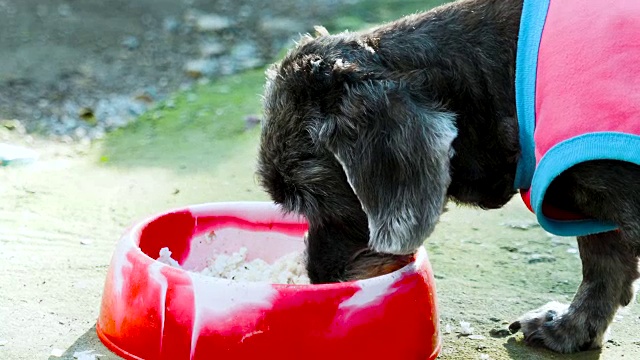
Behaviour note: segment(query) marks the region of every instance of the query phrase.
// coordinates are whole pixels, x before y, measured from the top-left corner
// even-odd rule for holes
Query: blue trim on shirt
[[[548,150],[539,163],[532,182],[531,193],[531,205],[541,226],[547,231],[559,236],[581,236],[615,230],[619,227],[613,223],[599,221],[592,219],[562,221],[546,218],[542,212],[542,205],[546,191],[551,182],[560,174],[576,164],[592,160],[617,160],[629,162],[640,165],[640,135],[617,132],[599,132],[585,134],[563,141]]]
[[[530,188],[536,164],[534,139],[535,119],[535,97],[538,54],[542,34],[549,6],[550,0],[524,0],[517,46],[515,78],[516,105],[519,128],[519,135],[521,154],[518,162],[514,185],[515,189],[526,189]]]

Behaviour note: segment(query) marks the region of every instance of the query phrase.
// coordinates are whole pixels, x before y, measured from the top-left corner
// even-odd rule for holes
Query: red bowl
[[[421,247],[412,263],[390,274],[359,281],[317,285],[295,285],[243,282],[211,277],[166,265],[156,260],[161,248],[169,247],[173,257],[186,269],[197,271],[206,266],[206,259],[215,253],[229,253],[247,246],[249,259],[259,257],[269,262],[288,253],[304,249],[303,237],[308,224],[301,218],[283,214],[276,205],[266,202],[230,202],[198,205],[157,215],[132,226],[119,241],[108,270],[97,327],[98,336],[108,348],[127,359],[206,359],[227,360],[274,358],[285,359],[435,359],[440,351],[440,337],[436,301],[435,281],[425,249]]]

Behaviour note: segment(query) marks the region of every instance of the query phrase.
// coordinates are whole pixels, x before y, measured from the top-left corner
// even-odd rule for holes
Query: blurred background
[[[175,91],[249,69],[259,68],[275,60],[281,50],[291,44],[291,40],[306,32],[313,32],[313,25],[322,24],[332,31],[355,30],[428,7],[444,1],[320,0],[274,0],[270,1],[238,0],[0,0],[0,119],[4,119],[4,126],[32,133],[51,135],[63,141],[87,141],[103,138],[107,132],[125,125]],[[16,119],[19,123],[5,121]]]
[[[301,34],[313,32],[313,25],[324,25],[331,33],[360,30],[444,3],[437,0],[0,0],[0,257],[0,359],[75,359],[74,354],[85,354],[84,359],[118,359],[97,340],[95,329],[105,277],[115,244],[126,228],[138,219],[174,208],[212,201],[270,200],[255,180],[255,164],[262,114],[260,99],[267,65],[278,60]],[[521,314],[552,300],[569,302],[580,280],[580,263],[574,238],[555,238],[541,229],[521,201],[516,199],[501,210],[485,211],[452,205],[426,244],[436,277],[444,344],[441,359],[558,359],[556,354],[522,345],[521,337],[511,336],[504,326]],[[640,342],[636,337],[640,311],[637,306],[613,327],[614,342],[608,343],[603,354],[589,352],[562,359],[601,359],[640,358]],[[471,324],[477,336],[472,338],[460,335],[461,321]]]

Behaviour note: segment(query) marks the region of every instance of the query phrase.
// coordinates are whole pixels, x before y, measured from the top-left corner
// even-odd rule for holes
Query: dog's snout
[[[360,280],[385,275],[403,268],[414,260],[414,254],[400,255],[396,255],[380,253],[366,249],[357,254],[348,265],[348,269],[346,275],[346,280]]]

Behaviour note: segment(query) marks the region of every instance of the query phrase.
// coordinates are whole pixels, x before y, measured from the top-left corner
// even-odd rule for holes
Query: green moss
[[[394,20],[400,17],[429,9],[442,4],[449,2],[444,0],[368,0],[349,5],[344,5],[339,15],[324,25],[332,33],[347,30],[354,31],[373,26],[382,23]]]
[[[245,131],[245,117],[252,115],[260,116],[261,110],[260,98],[264,81],[264,69],[259,69],[232,76],[204,85],[200,85],[191,90],[177,93],[142,116],[135,122],[110,134],[104,142],[98,161],[113,166],[177,167],[178,168],[196,164],[200,167],[208,168],[237,148],[256,141],[256,131]]]
[[[178,92],[169,99],[146,113],[133,123],[108,135],[95,162],[106,166],[129,167],[160,167],[174,169],[195,168],[206,170],[216,166],[239,148],[256,145],[257,137],[257,130],[245,131],[245,118],[250,115],[261,115],[260,96],[263,90],[264,78],[264,69],[259,69],[219,79],[206,85],[200,85],[189,91]],[[332,32],[346,30],[356,30],[435,6],[447,2],[440,0],[427,1],[379,0],[372,0],[346,6],[341,10],[341,14],[325,26]],[[275,61],[281,59],[287,51],[283,51]]]

